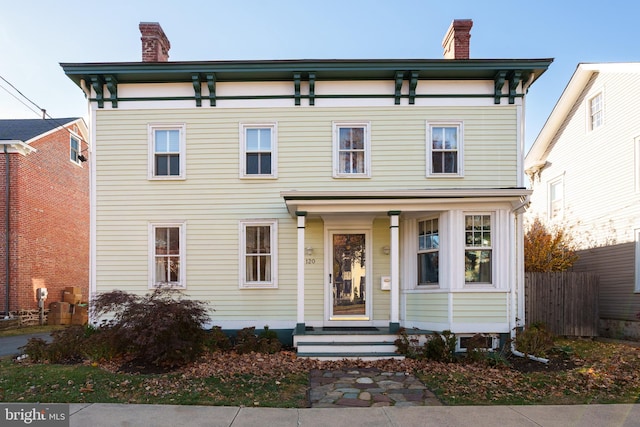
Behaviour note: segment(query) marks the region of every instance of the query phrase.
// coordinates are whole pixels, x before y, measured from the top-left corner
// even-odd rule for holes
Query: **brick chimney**
[[[142,35],[141,39],[142,43],[142,62],[167,62],[169,57],[170,43],[159,23],[155,22],[140,22],[139,29]]]
[[[456,19],[451,24],[443,40],[442,45],[444,49],[444,59],[469,59],[469,50],[470,32],[473,22],[471,19]]]

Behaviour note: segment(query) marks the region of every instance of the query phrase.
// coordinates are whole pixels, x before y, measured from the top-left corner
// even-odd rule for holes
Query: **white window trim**
[[[82,153],[82,138],[75,133],[76,132],[69,131],[70,135],[69,144],[69,161],[76,165],[82,167],[82,163],[78,158]],[[78,149],[77,153],[76,160],[71,159],[70,154],[71,154],[72,146],[72,140],[76,140],[78,143]]]
[[[186,179],[186,123],[152,123],[148,125],[148,180],[182,180]],[[155,150],[154,145],[155,131],[157,130],[178,130],[180,138],[179,141],[180,146],[179,147],[180,174],[171,176],[155,176]]]
[[[604,127],[605,123],[605,97],[603,89],[599,89],[592,94],[594,95],[587,97],[586,110],[586,115],[587,117],[586,122],[587,132],[593,132],[599,129]],[[602,116],[600,125],[596,127],[593,127],[591,109],[592,101],[599,96],[601,97],[601,114]]]
[[[634,229],[635,241],[635,280],[634,293],[640,293],[640,229]]]
[[[561,220],[564,218],[565,206],[565,188],[564,175],[560,175],[552,179],[547,182],[547,218],[551,221]],[[561,205],[559,213],[557,216],[553,216],[553,212],[551,196],[551,187],[556,184],[559,184],[562,192]]]
[[[268,220],[255,219],[253,220],[241,220],[239,223],[239,255],[240,259],[239,266],[239,289],[273,289],[278,288],[278,221],[274,219]],[[246,277],[246,256],[245,252],[246,246],[246,226],[271,226],[271,282],[247,282]]]
[[[159,286],[155,279],[155,232],[156,228],[173,227],[178,227],[179,229],[180,246],[179,263],[180,268],[179,277],[179,284],[172,286],[172,288],[181,289],[186,289],[186,221],[174,221],[170,222],[148,222],[148,255],[149,259],[148,272],[148,289],[155,289]]]
[[[462,120],[449,120],[445,121],[425,121],[426,131],[426,177],[431,178],[449,178],[464,177],[464,156],[463,152],[464,146],[464,128]],[[458,141],[458,152],[457,161],[458,171],[455,173],[433,173],[432,156],[432,144],[431,129],[434,127],[457,127],[459,136]]]
[[[500,242],[498,241],[499,235],[496,228],[498,221],[496,212],[486,211],[464,211],[462,218],[462,278],[465,289],[497,289],[499,282],[497,275],[497,262],[499,254],[499,250]],[[472,247],[476,250],[482,250],[491,249],[491,283],[479,282],[466,282],[465,255],[467,249],[466,240],[466,216],[490,216],[491,236],[491,247]]]
[[[371,126],[369,121],[332,121],[333,132],[333,178],[371,178]],[[365,155],[364,164],[365,172],[363,173],[354,174],[340,173],[339,156],[339,129],[344,128],[351,128],[354,127],[363,127],[365,140],[364,145],[364,151]]]
[[[278,160],[277,151],[277,122],[264,122],[252,123],[239,123],[239,137],[240,155],[239,176],[243,179],[274,179],[278,177],[277,168]],[[247,174],[246,169],[246,129],[264,129],[267,128],[271,130],[271,174]]]

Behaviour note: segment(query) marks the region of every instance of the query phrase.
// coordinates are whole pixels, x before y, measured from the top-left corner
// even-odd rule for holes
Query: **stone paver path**
[[[372,368],[363,369],[327,370],[311,370],[310,375],[310,402],[312,408],[351,407],[406,406],[440,406],[441,402],[413,375],[405,373],[387,372]]]

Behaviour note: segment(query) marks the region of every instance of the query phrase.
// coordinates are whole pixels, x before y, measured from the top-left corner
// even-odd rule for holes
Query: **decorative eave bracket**
[[[110,95],[109,99],[112,105],[112,108],[118,108],[118,101],[117,88],[118,82],[116,78],[112,75],[107,75],[103,77]]]
[[[90,78],[91,85],[96,95],[95,99],[97,102],[99,108],[104,108],[104,95],[103,91],[104,81],[101,75],[91,75]]]
[[[309,84],[309,105],[314,107],[315,103],[315,72],[310,72],[308,76]]]
[[[216,77],[214,73],[211,73],[206,75],[208,89],[209,91],[209,98],[210,106],[214,107],[215,105],[216,107]]]
[[[415,71],[411,71],[410,74],[409,95],[409,104],[411,105],[415,104],[416,93],[417,83],[418,85],[419,72]]]
[[[522,72],[518,70],[519,71],[514,71],[510,73],[509,78],[509,104],[514,104],[516,95],[517,95],[516,90],[521,81],[522,77]]]
[[[403,84],[405,71],[396,71],[395,76],[395,95],[394,93],[395,101],[395,105],[400,105],[402,94],[401,92]]]
[[[197,108],[202,106],[202,99],[201,88],[202,82],[199,74],[198,73],[194,73],[193,75],[192,73],[192,82],[194,90],[194,94]]]
[[[502,95],[502,90],[504,86],[506,80],[507,72],[505,71],[499,71],[494,78],[494,104],[500,104]]]

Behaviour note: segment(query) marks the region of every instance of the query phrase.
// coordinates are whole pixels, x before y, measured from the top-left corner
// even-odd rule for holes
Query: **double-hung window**
[[[462,167],[462,122],[457,122],[437,123],[427,123],[427,154],[428,176],[462,176],[463,172]]]
[[[492,216],[488,214],[474,214],[465,216],[465,283],[492,284],[492,260],[493,256],[492,225]]]
[[[154,223],[150,225],[150,288],[161,287],[171,287],[186,288],[185,271],[185,223]]]
[[[80,153],[81,155],[80,141],[79,139],[71,135],[70,140],[70,160],[76,164],[80,164]]]
[[[589,100],[589,122],[590,130],[594,130],[599,127],[603,125],[604,113],[603,97],[601,92],[600,92]]]
[[[277,126],[274,122],[269,124],[240,124],[241,146],[241,177],[261,178],[259,177],[273,178],[277,177]]]
[[[336,178],[370,178],[370,126],[369,122],[345,123],[333,122],[333,176]]]
[[[149,179],[184,179],[186,176],[185,172],[186,160],[185,124],[179,125],[149,125]]]
[[[562,178],[558,178],[550,182],[548,188],[548,205],[549,219],[558,219],[562,218],[563,213],[564,197],[564,182]]]
[[[434,218],[420,221],[418,221],[418,252],[417,256],[418,274],[418,286],[429,285],[437,285],[439,281],[439,252],[440,248],[438,219]]]
[[[241,288],[277,288],[277,223],[274,219],[267,221],[241,221],[240,226],[241,257],[240,284]]]

